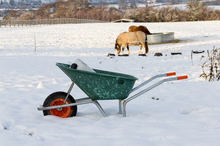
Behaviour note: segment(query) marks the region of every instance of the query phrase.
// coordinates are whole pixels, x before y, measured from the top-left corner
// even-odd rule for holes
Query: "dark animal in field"
[[[142,31],[147,35],[151,35],[150,31],[147,29],[147,27],[140,25],[141,26],[137,26],[131,25],[133,26],[130,26],[128,30],[129,32]],[[146,37],[147,37],[147,36],[146,35]]]
[[[120,54],[120,51],[122,55],[124,51],[124,49],[127,45],[128,54],[130,53],[129,46],[130,45],[139,45],[140,47],[140,48],[138,52],[139,55],[143,45],[145,48],[145,54],[148,53],[148,47],[146,39],[146,36],[144,32],[140,31],[135,31],[137,32],[124,32],[119,35],[116,40],[115,45],[116,54]],[[122,53],[121,50],[121,45],[122,47]]]

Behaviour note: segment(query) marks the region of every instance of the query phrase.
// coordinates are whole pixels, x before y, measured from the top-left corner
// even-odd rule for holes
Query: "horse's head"
[[[141,25],[138,27],[142,27],[142,31],[147,35],[151,35],[151,34],[147,27]]]
[[[121,51],[121,47],[117,42],[116,40],[115,46],[116,54],[119,54]]]

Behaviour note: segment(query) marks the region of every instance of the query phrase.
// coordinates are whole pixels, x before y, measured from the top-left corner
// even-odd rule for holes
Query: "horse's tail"
[[[151,35],[150,31],[146,28],[146,30],[147,34]]]
[[[146,40],[145,45],[145,53],[147,54],[149,51],[148,44]]]

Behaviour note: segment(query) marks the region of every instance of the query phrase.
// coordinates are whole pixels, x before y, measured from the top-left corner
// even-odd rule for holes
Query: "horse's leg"
[[[121,50],[121,45],[118,45],[115,50],[116,50],[116,54],[120,54]]]
[[[139,44],[140,48],[138,52],[139,55],[140,53],[142,48],[142,44],[140,42],[140,46]]]
[[[122,47],[122,53],[120,54],[123,54],[125,48],[125,44],[123,44]]]
[[[127,46],[128,54],[130,54],[129,45],[128,43]]]

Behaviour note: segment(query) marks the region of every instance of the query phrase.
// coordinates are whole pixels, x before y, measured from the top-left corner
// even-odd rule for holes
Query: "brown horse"
[[[137,32],[124,32],[119,35],[116,40],[115,45],[116,54],[119,54],[121,52],[122,55],[124,51],[124,49],[127,45],[128,54],[130,53],[129,49],[129,45],[139,45],[140,47],[140,48],[138,53],[139,55],[143,45],[145,48],[145,54],[148,53],[148,47],[146,39],[146,36],[144,32],[140,31],[135,31]],[[122,53],[121,50],[121,45],[122,47]]]
[[[128,30],[129,32],[142,31],[147,35],[151,35],[150,31],[147,29],[147,27],[140,25],[141,26],[137,26],[131,25],[133,26],[130,26]]]

